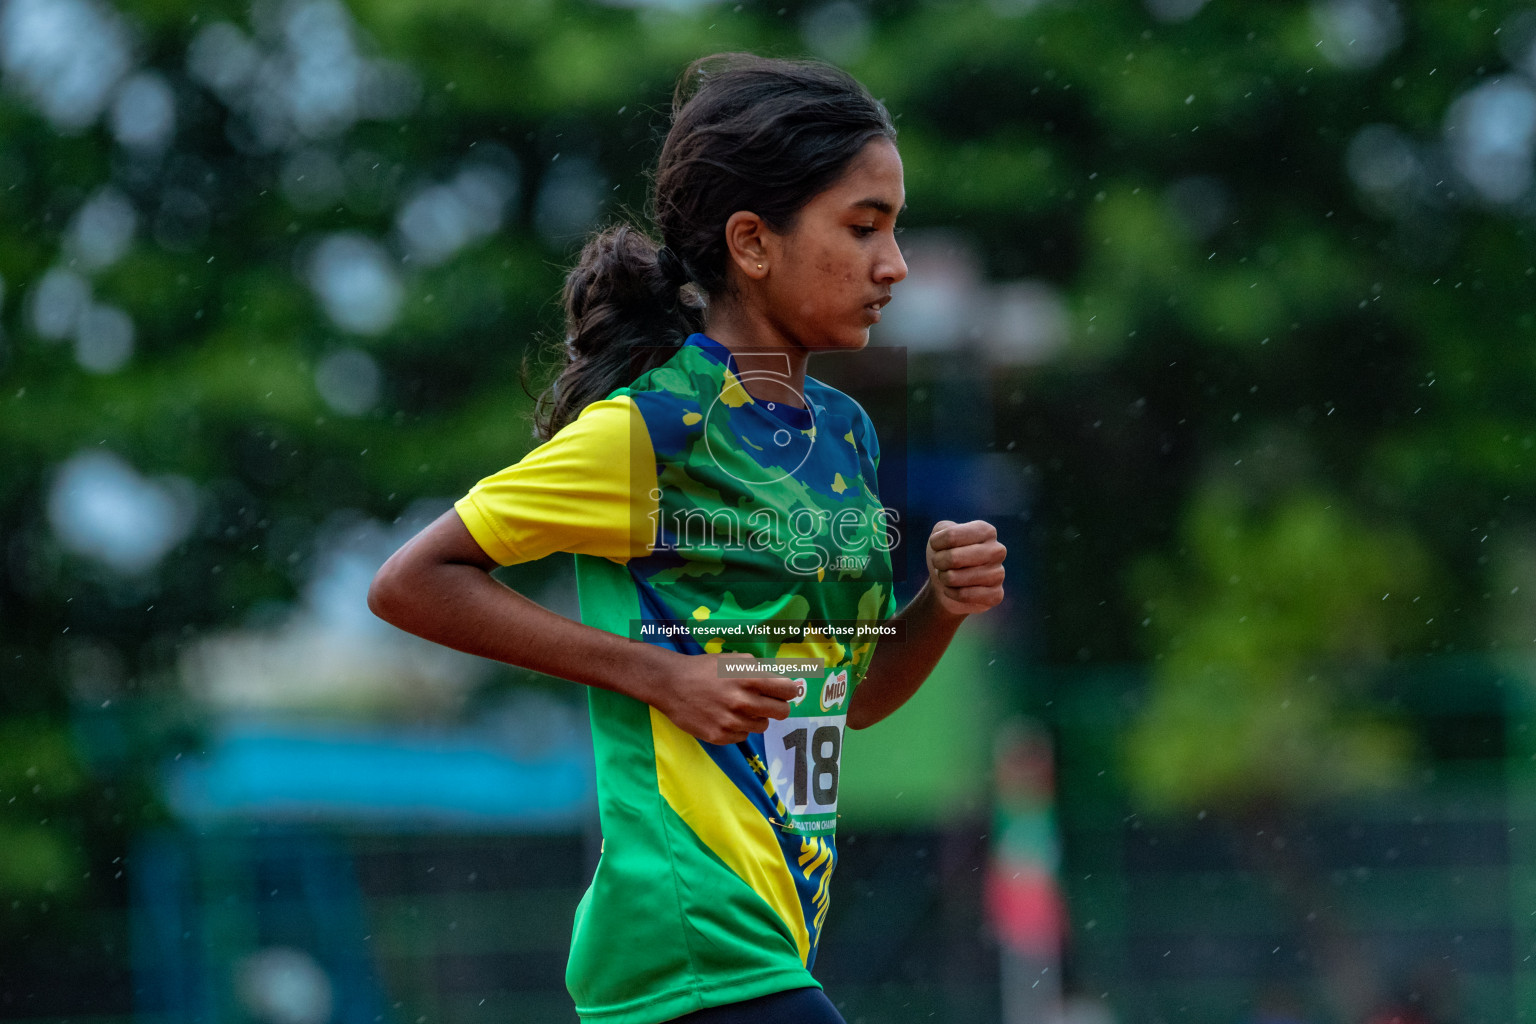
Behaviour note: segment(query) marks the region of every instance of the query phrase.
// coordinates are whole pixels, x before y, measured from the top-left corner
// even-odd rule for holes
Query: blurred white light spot
[[[453,504],[451,496],[414,501],[393,524],[367,519],[349,511],[337,511],[313,536],[314,563],[306,571],[302,597],[276,627],[213,632],[187,645],[181,659],[181,677],[190,695],[226,713],[310,712],[404,716],[437,721],[463,705],[466,695],[485,679],[487,662],[398,631],[369,611],[366,598],[373,578],[389,555]],[[543,603],[562,614],[576,614],[564,606],[567,597],[553,592],[536,596]],[[293,524],[306,537],[311,536],[308,524]]]
[[[535,201],[533,216],[535,228],[548,243],[559,247],[580,238],[587,232],[601,211],[607,184],[599,169],[590,161],[580,157],[557,161],[550,169]]]
[[[61,340],[73,332],[80,316],[90,300],[90,286],[84,278],[72,271],[60,268],[53,268],[47,272],[32,291],[29,300],[33,331],[40,337],[49,340]]]
[[[477,234],[489,234],[500,226],[505,205],[516,195],[518,188],[517,180],[502,169],[486,165],[471,164],[460,171],[451,184],[452,189],[478,222]]]
[[[389,552],[379,551],[375,542],[391,533],[380,524],[369,522],[352,529],[340,547],[326,549],[319,558],[314,573],[305,588],[303,600],[304,612],[310,622],[332,632],[361,637],[378,637],[390,631],[380,629],[381,621],[367,609],[367,595],[372,579]]]
[[[250,81],[260,61],[260,51],[239,28],[227,22],[214,22],[201,29],[189,44],[187,56],[187,71],[192,78],[219,94],[227,102],[231,102]]]
[[[982,346],[994,365],[1023,365],[1043,362],[1058,351],[1068,340],[1070,322],[1066,306],[1059,292],[1047,282],[1029,280],[998,284],[990,288],[978,321]]]
[[[112,373],[122,368],[132,355],[135,335],[133,322],[126,312],[115,306],[93,304],[82,313],[77,324],[75,351],[77,362],[87,371],[100,374]]]
[[[347,10],[334,0],[311,0],[307,2],[288,4],[283,22],[283,36],[288,48],[288,75],[285,83],[293,122],[303,134],[311,138],[322,138],[345,131],[358,118],[357,93],[364,66],[354,45],[352,22]]]
[[[396,228],[413,261],[426,266],[438,265],[469,242],[492,233],[501,226],[504,207],[516,192],[516,182],[500,169],[482,165],[463,168],[450,184],[432,186],[420,192],[402,207],[397,217]]]
[[[412,260],[424,266],[432,266],[443,262],[468,240],[473,230],[472,212],[452,188],[443,184],[425,188],[404,204],[397,215],[396,227]]]
[[[117,456],[95,447],[78,453],[61,466],[48,496],[48,517],[53,530],[65,548],[104,563],[121,572],[134,575],[152,567],[190,532],[197,503],[195,486],[180,477],[149,480]]]
[[[375,335],[384,332],[395,322],[403,296],[403,288],[385,250],[375,241],[359,234],[343,233],[328,237],[317,246],[309,265],[309,282],[330,318],[341,328],[358,334]]]
[[[324,141],[340,137],[361,118],[396,119],[408,115],[420,102],[422,88],[415,74],[400,62],[364,56],[366,39],[343,4],[333,0],[266,0],[250,9],[258,30],[254,41],[230,23],[216,23],[201,30],[189,46],[188,70],[192,77],[216,92],[239,115],[226,126],[230,141],[243,151],[266,154],[308,141]]]
[[[1208,0],[1145,0],[1145,5],[1149,13],[1158,20],[1167,23],[1176,23],[1191,20],[1205,5]]]
[[[325,150],[314,148],[304,148],[293,154],[284,164],[280,173],[280,182],[285,196],[296,209],[312,212],[324,209],[336,203],[342,195],[345,187],[345,176],[335,157]]]
[[[77,212],[67,230],[64,243],[66,253],[87,271],[99,270],[116,262],[127,250],[132,240],[137,220],[136,211],[127,198],[115,188],[108,186],[97,191]]]
[[[352,348],[332,353],[320,361],[315,376],[317,390],[324,401],[335,411],[344,415],[359,416],[369,411],[377,403],[381,389],[382,375],[377,363],[368,353]]]
[[[1523,196],[1531,186],[1533,149],[1536,145],[1536,92],[1521,79],[1494,79],[1473,89],[1456,100],[1447,113],[1445,133],[1453,163],[1462,176],[1486,198],[1497,203],[1513,202]]]
[[[170,144],[175,128],[175,97],[169,85],[162,76],[154,72],[144,71],[130,77],[119,91],[112,110],[112,125],[114,136],[122,146],[156,155]]]
[[[835,0],[809,12],[802,20],[801,34],[807,48],[829,61],[846,64],[857,61],[867,50],[871,39],[872,29],[869,16],[861,7],[847,0]]]
[[[1389,208],[1401,205],[1418,183],[1421,172],[1421,163],[1413,145],[1396,127],[1388,124],[1370,124],[1362,128],[1351,141],[1346,152],[1346,168],[1357,187],[1373,199]]]
[[[1401,43],[1403,35],[1402,19],[1397,7],[1388,0],[1317,0],[1311,7],[1312,19],[1321,36],[1318,49],[1332,64],[1347,69],[1360,69],[1372,67]]]
[[[290,67],[280,56],[270,56],[261,60],[250,86],[243,97],[233,105],[245,111],[251,142],[257,151],[268,152],[286,147],[294,141],[295,130],[291,114],[292,98],[289,87]]]
[[[909,277],[893,290],[893,300],[884,310],[882,322],[871,332],[880,342],[903,345],[912,351],[948,350],[957,347],[969,330],[981,286],[980,270],[972,247],[963,237],[942,231],[909,231],[901,249],[910,270]]]
[[[92,124],[102,112],[118,80],[130,69],[129,39],[122,18],[110,8],[90,0],[8,0],[0,6],[0,64],[8,83],[25,93],[58,130],[77,131]]]
[[[252,1016],[266,1024],[324,1024],[332,1018],[333,987],[324,970],[309,953],[290,947],[269,947],[243,958],[237,970],[237,990],[244,1007]]]

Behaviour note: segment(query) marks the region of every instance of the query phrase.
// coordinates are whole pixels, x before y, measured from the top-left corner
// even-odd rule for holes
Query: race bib
[[[847,668],[831,672],[817,684],[798,679],[800,694],[792,700],[790,718],[770,721],[764,736],[765,762],[774,791],[788,812],[782,827],[801,834],[823,834],[835,831],[841,756],[848,690]]]

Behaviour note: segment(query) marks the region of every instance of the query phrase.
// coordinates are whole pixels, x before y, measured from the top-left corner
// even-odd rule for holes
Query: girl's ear
[[[760,280],[766,277],[769,271],[771,244],[769,237],[771,230],[757,214],[747,211],[738,211],[730,216],[725,227],[725,239],[730,260],[738,271],[749,279]]]

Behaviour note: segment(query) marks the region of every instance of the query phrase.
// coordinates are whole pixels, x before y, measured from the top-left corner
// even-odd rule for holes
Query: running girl
[[[842,1021],[810,972],[827,912],[843,729],[872,726],[902,705],[926,679],[964,617],[1001,601],[1004,550],[987,522],[939,522],[927,542],[928,581],[899,616],[906,640],[882,645],[845,631],[894,618],[887,528],[897,529],[875,493],[880,443],[859,404],[805,374],[811,353],[861,349],[906,270],[893,231],[906,194],[890,115],[853,78],[827,65],[726,54],[695,61],[680,81],[654,181],[653,212],[661,247],[633,226],[614,226],[591,238],[566,283],[567,362],[537,416],[541,445],[516,464],[488,477],[390,558],[373,582],[369,606],[396,626],[449,646],[588,685],[604,852],[577,913],[566,980],[583,1021],[628,1024],[669,1021],[825,1024]],[[557,552],[574,553],[582,623],[557,615],[493,580],[490,570]],[[815,668],[790,679],[743,663],[801,657]]]

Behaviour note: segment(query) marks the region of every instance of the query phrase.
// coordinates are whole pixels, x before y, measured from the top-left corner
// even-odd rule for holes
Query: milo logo
[[[793,680],[797,687],[796,695],[788,701],[793,705],[798,705],[805,696],[807,689],[806,680],[799,678]]]
[[[822,712],[828,712],[842,704],[846,697],[848,688],[847,679],[847,669],[838,672],[829,674],[826,678],[823,685],[820,698],[820,704]]]

